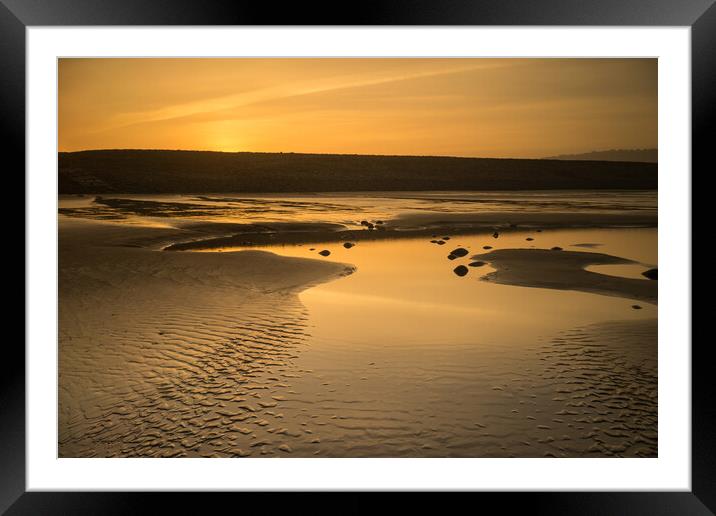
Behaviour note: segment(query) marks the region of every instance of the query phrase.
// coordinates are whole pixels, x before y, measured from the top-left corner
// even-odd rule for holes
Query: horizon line
[[[88,152],[126,151],[167,152],[195,152],[229,154],[285,154],[308,155],[343,156],[386,157],[402,157],[466,159],[485,159],[508,160],[543,160],[556,159],[563,157],[575,156],[608,152],[658,151],[658,147],[651,148],[611,149],[594,150],[564,154],[552,155],[540,157],[496,157],[474,156],[441,155],[429,154],[369,154],[351,153],[317,152],[275,151],[227,151],[203,149],[180,149],[158,148],[108,148],[86,149],[66,151],[57,151],[58,154],[64,154]]]

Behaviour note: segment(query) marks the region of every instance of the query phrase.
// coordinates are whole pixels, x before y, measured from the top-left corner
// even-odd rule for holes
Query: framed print
[[[490,6],[473,2],[378,4],[349,18],[332,10],[281,11],[223,3],[63,2],[1,5],[5,152],[26,170],[26,338],[5,378],[2,506],[9,514],[142,512],[148,490],[170,503],[178,491],[229,492],[245,510],[264,506],[263,491],[350,491],[342,501],[297,495],[296,503],[343,512],[370,511],[376,491],[472,492],[510,508],[527,507],[545,513],[709,514],[716,506],[710,376],[703,346],[691,341],[691,169],[702,165],[712,127],[716,10],[707,0],[673,7],[651,2],[546,3],[537,11],[518,1]],[[181,511],[196,512],[207,502],[180,496]]]

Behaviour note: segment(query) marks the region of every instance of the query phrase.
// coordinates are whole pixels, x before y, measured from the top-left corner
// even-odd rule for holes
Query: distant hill
[[[543,159],[570,160],[584,160],[607,161],[637,162],[654,163],[658,163],[658,149],[617,149],[615,150],[595,151],[586,153],[561,155],[545,158]]]
[[[657,189],[657,168],[656,164],[532,159],[508,159],[274,153],[229,153],[197,151],[148,150],[99,150],[67,153],[59,153],[59,193],[117,193],[284,192],[472,190],[563,189]]]

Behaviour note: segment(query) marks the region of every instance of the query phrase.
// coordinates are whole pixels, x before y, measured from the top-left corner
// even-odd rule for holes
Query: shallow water
[[[68,216],[128,221],[137,224],[165,226],[171,223],[170,218],[207,220],[220,222],[252,223],[285,221],[296,222],[327,222],[343,224],[349,227],[359,227],[359,219],[388,219],[400,214],[435,212],[447,213],[482,212],[585,212],[614,213],[655,211],[657,196],[655,191],[539,191],[481,192],[383,192],[296,194],[292,195],[248,194],[139,195],[106,194],[101,197],[129,201],[140,201],[140,204],[127,203],[119,207],[108,207],[94,201],[96,196],[61,196],[59,200],[60,214]]]
[[[453,267],[471,262],[470,256],[487,244],[496,249],[522,247],[548,248],[559,245],[569,250],[571,243],[599,242],[599,251],[650,264],[656,263],[656,229],[623,229],[615,230],[550,230],[539,233],[515,232],[495,239],[488,235],[459,236],[440,247],[423,238],[361,243],[348,250],[339,245],[270,246],[262,249],[289,256],[312,256],[325,247],[332,252],[326,259],[357,265],[355,274],[308,290],[299,296],[307,310],[309,334],[306,347],[294,362],[298,369],[311,372],[290,380],[292,393],[281,402],[282,422],[296,420],[323,444],[291,445],[293,453],[332,456],[513,456],[653,455],[655,451],[655,374],[657,306],[641,302],[642,310],[633,310],[634,300],[584,293],[494,284],[480,279],[492,270],[489,266],[471,267],[464,278],[453,274]],[[457,246],[472,251],[465,257],[448,261],[447,256]],[[611,370],[609,381],[602,381],[601,372]],[[637,354],[633,363],[629,363],[629,354]],[[614,361],[627,364],[616,368]]]
[[[633,260],[636,264],[587,267],[594,272],[630,277],[658,265],[656,228],[510,230],[495,238],[488,234],[456,235],[440,247],[423,237],[360,242],[349,250],[338,243],[251,247],[282,255],[338,262],[356,266],[353,274],[308,288],[299,294],[254,290],[238,293],[216,272],[181,265],[169,272],[145,256],[167,256],[160,251],[131,250],[125,263],[109,261],[96,271],[80,266],[70,274],[86,275],[115,297],[86,302],[80,295],[70,319],[95,310],[99,316],[81,322],[79,334],[68,334],[61,325],[61,393],[69,384],[84,397],[63,406],[60,449],[63,456],[524,457],[657,456],[657,305],[581,292],[510,286],[482,280],[493,268],[471,266],[462,278],[452,271],[488,245],[495,249],[561,247],[566,250],[603,253]],[[276,196],[113,196],[131,201],[111,208],[93,203],[93,197],[61,198],[61,216],[106,219],[118,224],[177,227],[187,220],[234,222],[338,222],[353,228],[361,218],[387,220],[404,213],[506,211],[619,213],[656,210],[656,192],[429,192]],[[150,291],[146,279],[134,271],[146,266],[149,279],[167,291]],[[459,246],[469,250],[468,256],[448,261],[448,253]],[[116,268],[126,271],[125,282],[112,280]],[[240,247],[211,250],[240,253]],[[327,258],[317,255],[323,248],[332,252]]]

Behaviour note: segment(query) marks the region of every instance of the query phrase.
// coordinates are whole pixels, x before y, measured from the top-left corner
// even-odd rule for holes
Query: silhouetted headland
[[[657,189],[657,164],[598,161],[575,161],[532,159],[511,159],[405,156],[356,155],[187,151],[169,150],[95,150],[59,153],[59,194],[99,193],[146,193],[251,192],[256,193],[378,191],[600,189]]]
[[[584,160],[607,161],[637,162],[652,163],[658,163],[658,149],[610,149],[612,150],[595,151],[577,154],[566,154],[548,157],[544,159],[565,160]]]

